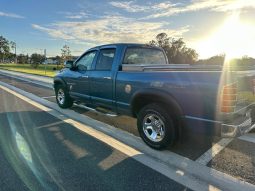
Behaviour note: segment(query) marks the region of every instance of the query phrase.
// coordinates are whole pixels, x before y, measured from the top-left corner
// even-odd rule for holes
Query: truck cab
[[[111,45],[105,45],[96,47],[90,49],[80,56],[77,60],[72,63],[67,63],[68,67],[62,70],[59,75],[55,76],[54,82],[55,86],[59,84],[63,84],[68,92],[70,97],[74,100],[83,104],[87,104],[94,108],[101,107],[110,111],[116,113],[122,112],[120,108],[118,110],[116,103],[116,92],[116,84],[117,72],[122,70],[122,65],[128,64],[129,60],[125,58],[125,53],[129,54],[131,57],[134,55],[130,55],[139,49],[144,49],[148,50],[155,51],[159,54],[158,58],[163,59],[160,64],[168,64],[167,58],[165,55],[164,51],[160,48],[139,44],[115,44]],[[134,58],[131,60],[136,60],[136,62],[139,62],[139,58]],[[130,113],[130,111],[126,110],[125,113]],[[128,85],[125,90],[128,91]],[[154,60],[154,62],[158,62],[158,60]],[[129,50],[133,52],[129,53]],[[60,107],[64,107],[61,104]]]

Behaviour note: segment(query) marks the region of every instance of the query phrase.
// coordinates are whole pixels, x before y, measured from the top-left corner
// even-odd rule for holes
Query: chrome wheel
[[[158,142],[162,140],[165,136],[165,125],[163,121],[158,115],[154,114],[149,114],[145,116],[143,120],[143,130],[147,138],[154,142]]]
[[[65,94],[63,89],[59,89],[57,95],[57,99],[59,103],[59,104],[63,105],[65,101]]]

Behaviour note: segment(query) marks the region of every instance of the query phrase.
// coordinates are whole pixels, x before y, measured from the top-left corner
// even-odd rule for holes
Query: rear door
[[[100,50],[100,51],[94,70],[91,71],[90,76],[90,93],[92,101],[92,103],[96,106],[101,106],[112,110],[113,108],[113,75],[112,68],[115,58],[116,48],[104,48]]]

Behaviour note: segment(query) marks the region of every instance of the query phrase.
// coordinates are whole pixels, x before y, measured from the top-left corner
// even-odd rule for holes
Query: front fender
[[[64,86],[66,88],[67,87],[67,83],[60,77],[57,76],[53,78],[55,79],[53,81],[54,83],[53,86],[55,90],[57,86],[60,85]]]

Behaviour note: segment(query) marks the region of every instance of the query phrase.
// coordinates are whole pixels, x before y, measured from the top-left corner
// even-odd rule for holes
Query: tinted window
[[[159,50],[160,49],[148,48],[127,48],[124,59],[123,64],[159,64],[157,65],[167,64],[163,51]]]
[[[76,62],[76,65],[79,69],[79,65],[81,65],[87,68],[87,70],[90,70],[94,59],[96,54],[96,51],[92,51],[92,52],[87,53],[81,58]]]
[[[96,66],[96,70],[111,70],[112,66],[115,53],[115,49],[104,49],[100,51],[100,53]]]

